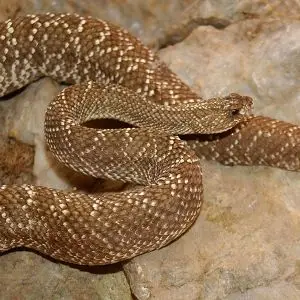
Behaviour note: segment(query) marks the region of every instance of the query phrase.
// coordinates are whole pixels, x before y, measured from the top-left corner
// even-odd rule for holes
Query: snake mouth
[[[238,94],[232,93],[225,98],[225,100],[229,101],[229,107],[231,110],[232,115],[240,115],[247,116],[251,114],[252,114],[253,104],[253,100],[251,97],[247,96],[242,96]]]
[[[248,108],[244,107],[240,109],[236,109],[232,110],[231,115],[234,117],[239,116],[246,117],[254,115],[252,113],[252,107],[246,107]]]
[[[231,113],[231,117],[236,120],[236,123],[239,123],[248,120],[248,119],[253,117],[253,114],[251,109],[247,109],[243,108],[241,109],[237,109],[232,111]]]

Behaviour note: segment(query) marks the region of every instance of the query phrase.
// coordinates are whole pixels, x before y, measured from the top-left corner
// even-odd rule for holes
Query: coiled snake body
[[[60,93],[49,106],[45,119],[45,132],[47,143],[56,158],[75,170],[86,174],[136,183],[136,187],[119,193],[87,194],[54,190],[49,188],[27,185],[1,186],[0,191],[0,251],[22,246],[34,249],[58,259],[79,264],[108,264],[123,260],[164,246],[187,230],[199,215],[202,198],[201,170],[198,156],[217,160],[229,164],[264,164],[294,170],[299,170],[299,127],[262,117],[250,117],[248,113],[252,99],[234,94],[224,97],[203,101],[159,60],[156,56],[136,39],[123,30],[109,23],[88,17],[66,14],[48,14],[20,17],[0,23],[0,96],[5,95],[43,76],[50,76],[58,81],[76,85],[67,88]],[[131,124],[135,127],[115,130],[105,129],[94,129],[83,126],[84,122],[99,118],[114,118]],[[204,136],[198,135],[186,143],[176,135],[223,133],[209,136],[209,140],[203,141]]]

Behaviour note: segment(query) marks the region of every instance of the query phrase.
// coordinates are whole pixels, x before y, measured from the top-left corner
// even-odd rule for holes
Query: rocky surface
[[[94,299],[117,300],[132,300],[130,291],[124,275],[120,270],[120,266],[110,266],[109,271],[106,267],[98,268],[78,268],[52,262],[32,253],[17,252],[9,254],[9,258],[2,257],[0,263],[0,299],[6,300],[9,299],[31,299],[35,300],[46,299],[63,299],[86,300]]]
[[[14,184],[31,183],[34,181],[34,177],[32,171],[34,160],[34,147],[25,143],[19,141],[12,138],[9,138],[5,135],[0,135],[0,185],[9,184]]]
[[[124,266],[134,293],[140,299],[275,299],[296,299],[300,298],[299,283],[299,228],[300,224],[299,215],[299,174],[286,173],[280,170],[275,170],[268,168],[246,167],[237,167],[233,168],[221,166],[215,163],[203,162],[203,168],[204,174],[205,200],[201,214],[197,221],[190,231],[174,243],[163,249],[136,258]],[[274,291],[270,295],[270,285]]]
[[[299,282],[299,272],[300,244],[299,233],[300,191],[299,186],[300,174],[264,167],[226,167],[213,163],[203,162],[204,172],[205,202],[201,215],[196,223],[188,233],[168,247],[132,260],[125,267],[135,295],[140,299],[248,299],[295,299],[300,297]],[[255,112],[295,123],[300,125],[299,116],[300,110],[298,81],[300,74],[300,22],[248,20],[228,26],[224,31],[209,27],[199,27],[181,43],[160,51],[161,58],[192,87],[205,98],[227,94],[232,91],[252,96],[255,101]],[[270,294],[270,286],[277,291]]]
[[[265,17],[277,19],[287,18],[291,20],[299,17],[300,4],[298,0],[233,0],[229,1],[225,0],[183,0],[161,1],[153,0],[149,1],[139,0],[88,0],[84,1],[76,0],[58,0],[54,1],[44,0],[37,1],[29,0],[12,0],[0,2],[0,20],[4,20],[10,17],[26,13],[61,12],[75,12],[84,15],[90,15],[112,21],[126,28],[131,32],[142,39],[144,43],[156,49],[161,47],[162,45],[173,44],[184,39],[191,31],[200,25],[211,25],[218,28],[223,28],[232,23],[240,20]]]
[[[264,167],[226,167],[210,162],[203,162],[205,194],[205,201],[201,215],[190,231],[178,240],[165,248],[136,258],[125,265],[125,272],[132,290],[137,299],[294,299],[300,298],[299,184],[300,174]],[[46,1],[1,2],[1,19],[18,14],[48,11],[75,11],[109,19],[126,27],[156,49],[161,45],[176,44],[160,51],[161,58],[185,81],[204,98],[236,92],[253,96],[255,103],[255,112],[295,123],[300,125],[300,96],[298,80],[300,73],[300,43],[299,2],[295,0],[283,1],[272,0],[268,1],[227,1],[174,1],[170,2],[154,1],[54,1]],[[20,295],[32,299],[131,299],[130,291],[120,267],[112,266],[84,270],[57,263],[29,252],[13,252],[0,257],[0,299],[19,299]],[[0,116],[2,133],[35,146],[35,162],[33,171],[37,184],[69,189],[74,186],[93,186],[94,182],[72,173],[53,161],[45,149],[42,130],[43,116],[47,104],[61,88],[50,79],[44,79],[31,85],[13,99],[1,103]]]

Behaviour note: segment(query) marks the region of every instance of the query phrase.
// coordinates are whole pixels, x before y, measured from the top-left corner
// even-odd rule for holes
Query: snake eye
[[[240,114],[240,110],[239,109],[235,109],[231,111],[231,114],[233,117],[239,115]]]

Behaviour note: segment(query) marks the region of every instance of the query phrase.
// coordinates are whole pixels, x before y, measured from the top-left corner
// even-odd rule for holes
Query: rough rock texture
[[[298,0],[233,0],[183,0],[161,1],[153,0],[149,1],[139,0],[88,0],[84,1],[78,0],[59,0],[55,1],[43,0],[38,1],[28,0],[12,0],[0,2],[0,19],[5,20],[6,18],[20,14],[36,12],[76,12],[85,15],[91,15],[109,20],[126,28],[134,34],[142,39],[145,43],[154,48],[158,48],[162,45],[172,44],[184,39],[193,29],[200,25],[211,25],[221,29],[233,22],[250,18],[270,17],[275,19],[282,18],[296,19],[299,16],[300,4]]]
[[[5,135],[0,135],[0,185],[7,184],[11,184],[18,183],[16,184],[29,183],[33,183],[34,177],[32,173],[32,169],[34,160],[34,150],[33,146],[20,142],[12,138],[9,138]]]
[[[215,163],[203,162],[205,201],[201,215],[191,230],[176,242],[163,249],[137,258],[128,263],[125,268],[132,290],[138,299],[300,299],[299,181],[300,174],[263,167],[225,167]],[[299,124],[300,107],[299,103],[300,47],[299,0],[216,1],[91,1],[28,1],[1,2],[1,19],[18,14],[47,11],[72,11],[106,18],[123,25],[154,47],[184,41],[161,51],[161,57],[189,84],[205,98],[235,92],[252,96],[255,101],[255,112]],[[34,254],[26,252],[13,252],[0,257],[0,299],[17,299],[21,297],[33,299],[132,299],[123,273],[115,266],[81,270],[53,262]],[[81,187],[94,188],[94,181],[70,172],[52,160],[44,148],[42,128],[43,114],[47,104],[61,88],[47,78],[31,85],[12,100],[0,104],[0,132],[36,146],[34,172],[36,183],[61,188]],[[210,23],[214,26],[197,26]]]
[[[299,62],[300,64],[299,47],[300,23],[296,20],[285,20],[277,21],[269,20],[245,20],[232,25],[223,30],[219,30],[210,26],[199,27],[183,42],[165,49],[160,52],[162,59],[185,81],[204,98],[227,94],[233,91],[253,97],[255,114],[261,114],[292,122],[299,123],[299,96],[298,81],[300,73]]]
[[[188,233],[169,246],[161,250],[138,257],[127,264],[125,270],[130,281],[133,292],[140,299],[267,299],[296,299],[300,298],[299,283],[300,274],[299,269],[300,245],[298,233],[300,224],[299,216],[299,174],[285,172],[268,168],[222,167],[215,163],[203,163],[205,193],[205,201],[201,214],[196,223]],[[275,292],[270,295],[270,285]]]
[[[300,174],[264,167],[225,167],[214,163],[204,162],[204,171],[205,202],[200,218],[188,233],[167,248],[134,259],[125,266],[134,293],[140,299],[248,299],[295,299],[300,297],[299,282],[299,268],[300,250],[299,229],[300,195],[299,186]],[[177,73],[205,98],[217,95],[224,95],[231,91],[252,96],[255,101],[255,112],[300,124],[299,117],[300,110],[298,81],[300,74],[300,22],[286,22],[248,20],[230,26],[223,31],[210,27],[199,27],[183,42],[160,52],[161,56],[170,66]],[[270,294],[270,286],[277,291]]]
[[[79,269],[49,261],[32,253],[17,252],[10,254],[10,260],[1,259],[0,286],[0,299],[38,299],[62,299],[87,300],[91,299],[110,300],[128,300],[132,299],[128,285],[119,265],[112,267],[108,270],[104,267],[100,268]]]

